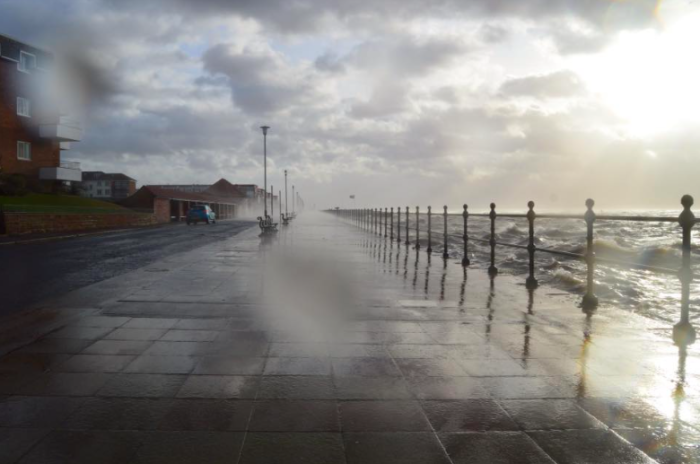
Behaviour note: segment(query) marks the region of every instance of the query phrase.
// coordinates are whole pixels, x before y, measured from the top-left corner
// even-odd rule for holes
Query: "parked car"
[[[190,208],[187,214],[186,220],[187,226],[193,223],[195,224],[199,222],[204,222],[208,224],[216,222],[216,215],[208,205],[197,205]]]

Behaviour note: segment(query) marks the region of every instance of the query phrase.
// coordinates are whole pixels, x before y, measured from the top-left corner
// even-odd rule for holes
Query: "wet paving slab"
[[[94,309],[74,313],[63,325],[0,357],[0,463],[361,463],[700,463],[700,352],[694,345],[682,352],[670,342],[668,327],[613,308],[602,307],[593,315],[582,314],[575,300],[545,286],[529,293],[517,278],[503,274],[491,280],[478,263],[465,271],[455,259],[446,261],[369,234],[331,216],[310,213],[302,216],[270,243],[262,243],[254,230],[192,252],[182,253],[113,279],[79,290],[51,304]]]

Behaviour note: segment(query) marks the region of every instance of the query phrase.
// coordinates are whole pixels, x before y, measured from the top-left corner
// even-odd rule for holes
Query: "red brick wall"
[[[51,120],[50,108],[42,107],[43,102],[36,93],[41,86],[40,79],[47,77],[38,71],[33,74],[24,73],[17,70],[17,63],[0,58],[0,172],[9,173],[19,173],[31,176],[38,176],[39,167],[54,167],[60,165],[60,155],[59,142],[39,137],[39,123]],[[32,161],[26,161],[17,159],[17,141],[31,142]],[[17,115],[17,96],[27,98],[31,101],[31,118],[22,117]]]
[[[18,235],[34,233],[46,233],[69,232],[85,230],[134,227],[155,225],[163,221],[158,221],[155,214],[127,213],[103,214],[73,214],[69,213],[57,214],[35,213],[12,213],[4,212],[3,216],[5,232],[9,235]]]
[[[153,203],[153,207],[154,215],[156,219],[159,223],[163,223],[170,222],[171,211],[170,210],[170,200],[162,198],[154,198]]]

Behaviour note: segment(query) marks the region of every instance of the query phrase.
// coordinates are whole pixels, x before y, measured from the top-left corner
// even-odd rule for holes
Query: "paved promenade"
[[[306,212],[269,244],[261,244],[255,229],[193,251],[178,254],[122,276],[83,288],[2,324],[0,372],[0,463],[111,463],[352,464],[649,463],[700,463],[700,352],[696,346],[683,355],[670,342],[670,324],[653,322],[620,310],[602,308],[588,319],[571,298],[545,286],[529,294],[519,278],[502,275],[491,281],[478,263],[465,272],[455,260],[442,260],[371,235],[330,215]]]

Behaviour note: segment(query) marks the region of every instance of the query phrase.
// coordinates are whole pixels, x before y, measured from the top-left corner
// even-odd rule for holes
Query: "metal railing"
[[[581,303],[582,309],[590,315],[598,305],[599,301],[595,293],[594,273],[597,262],[677,275],[681,282],[681,309],[680,320],[673,328],[673,339],[678,346],[693,344],[697,335],[690,321],[690,287],[693,277],[691,266],[691,230],[697,221],[691,209],[695,200],[689,195],[684,195],[681,199],[682,210],[678,217],[649,216],[598,215],[592,210],[595,204],[592,199],[585,200],[586,210],[583,215],[569,214],[536,214],[534,210],[535,204],[531,201],[527,203],[528,211],[524,214],[497,214],[495,203],[491,203],[489,213],[469,214],[467,203],[463,205],[463,212],[457,215],[447,213],[447,206],[443,206],[443,258],[448,259],[448,237],[455,237],[462,240],[463,248],[462,267],[470,266],[469,251],[469,241],[489,244],[489,275],[494,278],[498,273],[496,262],[496,246],[525,250],[528,254],[528,274],[525,284],[528,289],[537,289],[538,281],[535,275],[535,253],[540,252],[583,260],[586,265],[586,288]],[[657,222],[666,223],[678,223],[681,229],[682,243],[682,256],[680,269],[675,269],[609,258],[596,257],[594,238],[594,224],[598,221]],[[411,209],[406,205],[403,224],[401,206],[396,209],[397,220],[394,224],[394,208],[337,209],[327,211],[350,221],[359,227],[379,236],[407,246],[411,245],[410,229]],[[565,219],[584,220],[586,227],[586,253],[580,253],[535,246],[535,223],[536,219]],[[527,245],[497,241],[496,220],[500,218],[524,219],[528,221]],[[470,217],[488,218],[490,222],[489,239],[469,237],[468,221]],[[463,220],[463,233],[459,235],[448,233],[447,221],[449,216],[461,216]],[[427,207],[427,252],[432,253],[433,238],[432,221],[432,207]],[[420,208],[415,206],[415,249],[420,250]],[[404,237],[402,241],[402,225],[404,229]]]
[[[75,170],[80,170],[81,168],[81,164],[80,162],[70,161],[61,161],[60,163],[60,167],[63,168]]]

